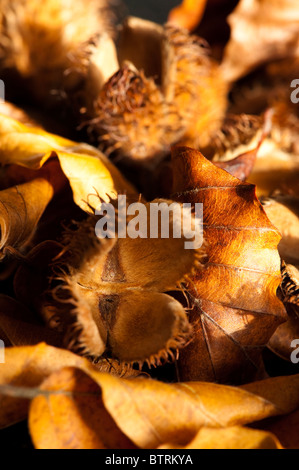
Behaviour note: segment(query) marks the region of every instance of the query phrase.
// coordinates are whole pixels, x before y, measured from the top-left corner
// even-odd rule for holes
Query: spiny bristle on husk
[[[128,367],[132,368],[136,365],[141,369],[145,363],[150,367],[156,367],[175,360],[179,353],[179,349],[183,347],[190,340],[192,332],[192,327],[185,318],[177,318],[172,327],[171,337],[165,343],[164,347],[153,353],[135,356],[130,353],[130,349],[135,340],[135,335],[138,335],[138,331],[132,331],[132,336],[128,336],[125,349],[116,349],[110,337],[113,333],[113,325],[108,321],[101,319],[98,314],[94,311],[92,304],[89,303],[89,299],[84,297],[84,293],[79,289],[77,285],[70,276],[64,280],[68,285],[70,295],[75,306],[69,313],[74,320],[69,322],[64,340],[65,346],[76,353],[86,357],[94,362],[110,358],[119,362],[121,371]],[[101,297],[100,292],[96,292],[94,296]],[[144,325],[140,324],[138,328],[143,329]],[[115,315],[119,314],[116,308]],[[101,311],[99,308],[99,314],[101,315]]]
[[[179,357],[179,352],[181,348],[187,345],[192,337],[193,328],[189,324],[189,330],[183,336],[182,334],[170,340],[166,345],[165,349],[161,350],[157,353],[142,361],[137,361],[137,365],[138,365],[141,369],[145,362],[149,368],[153,367],[157,367],[165,365],[165,364],[175,362]],[[133,362],[133,366],[136,363],[136,362]]]
[[[104,86],[96,102],[94,110],[95,117],[89,123],[89,127],[98,131],[99,135],[99,141],[103,143],[107,152],[120,151],[123,156],[139,159],[161,157],[167,153],[172,142],[178,141],[183,132],[183,124],[175,107],[169,102],[165,102],[163,95],[152,78],[146,78],[143,72],[137,70],[132,64],[126,63],[119,69]]]
[[[60,267],[61,263],[60,258],[62,254],[67,254],[70,258],[67,262],[67,270],[70,272],[74,272],[79,269],[82,263],[85,263],[88,258],[98,252],[105,242],[105,240],[102,241],[102,245],[99,240],[95,235],[95,224],[98,219],[94,215],[89,215],[86,219],[75,224],[72,228],[67,227],[63,233],[61,242],[64,247],[61,254],[57,259],[56,266]]]
[[[199,248],[188,250],[183,249],[185,238],[157,239],[115,239],[99,240],[95,234],[95,225],[98,218],[91,215],[74,230],[67,230],[62,240],[64,261],[58,256],[54,269],[58,274],[61,262],[61,273],[58,277],[63,294],[62,299],[63,303],[60,317],[65,323],[65,345],[70,349],[94,361],[102,358],[118,360],[122,364],[156,366],[174,359],[174,355],[190,338],[192,330],[185,310],[181,303],[166,293],[172,290],[184,290],[183,282],[189,282],[189,276],[202,267],[203,251]],[[174,244],[181,251],[175,259],[168,259],[172,252],[168,245]],[[173,228],[178,222],[174,213],[169,222]],[[178,216],[184,218],[185,211]],[[133,218],[128,216],[128,222]],[[169,204],[173,201],[165,201]],[[168,269],[168,273],[163,272]]]
[[[252,115],[243,114],[239,115],[231,115],[226,118],[218,131],[214,133],[212,144],[201,149],[206,158],[211,159],[214,161],[228,161],[257,146],[258,143],[263,131],[263,121],[262,117]]]
[[[119,157],[128,157],[135,160],[146,160],[149,165],[169,152],[171,145],[180,142],[196,146],[206,145],[214,131],[218,129],[226,108],[226,87],[221,77],[218,65],[209,57],[203,41],[183,30],[167,25],[163,27],[140,19],[130,18],[125,22],[119,43],[119,55],[111,38],[109,26],[110,9],[106,8],[108,0],[101,0],[100,9],[96,0],[82,1],[46,0],[41,10],[37,1],[13,0],[0,0],[2,4],[2,25],[0,31],[0,69],[11,70],[21,77],[32,95],[43,105],[61,102],[72,109],[75,120],[90,131],[98,139],[107,153],[115,152]],[[119,59],[122,63],[119,69]]]
[[[114,376],[125,378],[131,378],[139,376],[148,376],[148,374],[140,371],[133,368],[131,364],[127,364],[123,362],[121,363],[115,359],[111,359],[100,357],[102,358],[90,358],[95,368],[102,372],[106,372]]]
[[[171,145],[180,142],[192,145],[207,145],[214,131],[219,128],[226,109],[226,86],[220,75],[217,64],[209,57],[206,45],[203,40],[195,36],[190,36],[188,32],[166,24],[163,28],[147,21],[129,17],[123,26],[120,42],[119,56],[123,63],[119,71],[105,84],[96,101],[89,124],[89,129],[95,131],[101,142],[108,152],[116,151],[116,154],[138,160],[158,160],[169,151]],[[155,58],[141,57],[141,51],[149,54],[154,47],[157,52]]]
[[[39,0],[0,0],[0,67],[2,71],[11,70],[27,81],[30,90],[37,99],[53,99],[53,93],[63,94],[65,89],[75,89],[80,86],[88,65],[86,54],[86,49],[93,39],[103,33],[113,34],[112,15],[108,0],[45,0],[42,5]]]
[[[66,282],[68,285],[70,293],[75,304],[75,308],[71,311],[74,321],[68,326],[66,335],[64,340],[67,347],[80,355],[90,357],[101,357],[105,350],[106,346],[105,341],[101,338],[105,337],[105,331],[100,331],[94,320],[90,307],[82,295],[80,295],[77,285],[73,282],[71,278],[66,278]]]
[[[164,56],[165,54],[164,72],[162,76],[162,88],[167,100],[174,102],[184,123],[185,131],[181,144],[197,147],[208,145],[212,135],[220,126],[224,117],[227,105],[226,97],[227,93],[227,86],[222,76],[218,65],[209,55],[209,49],[207,43],[197,36],[189,34],[187,30],[177,28],[166,23],[165,29]]]

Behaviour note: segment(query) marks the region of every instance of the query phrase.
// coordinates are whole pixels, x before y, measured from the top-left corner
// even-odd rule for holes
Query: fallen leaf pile
[[[126,17],[120,2],[85,0],[46,0],[42,6],[35,0],[0,0],[0,77],[5,83],[5,100],[0,103],[0,414],[1,439],[6,442],[9,428],[18,436],[14,445],[46,449],[270,449],[299,448],[299,112],[293,80],[299,79],[299,7],[295,0],[185,0],[170,12],[165,25],[134,17]],[[203,242],[186,250],[190,237],[182,223],[189,217],[192,230],[199,221],[203,229]],[[153,236],[151,222],[152,206],[161,208],[162,221]],[[96,230],[104,225],[116,228],[117,237],[99,238]],[[123,228],[129,234],[133,225],[139,236],[123,236]],[[201,203],[203,211],[198,219],[197,206]]]

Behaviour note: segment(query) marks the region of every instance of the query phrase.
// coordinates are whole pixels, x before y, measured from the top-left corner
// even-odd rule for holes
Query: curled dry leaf
[[[299,45],[298,37],[299,35],[299,24],[298,5],[296,0],[241,0],[235,9],[228,18],[228,20],[231,30],[231,37],[225,49],[222,65],[224,75],[229,82],[235,81],[263,63],[272,60],[298,57]]]
[[[47,240],[33,247],[26,256],[26,263],[21,264],[16,271],[13,282],[14,292],[17,299],[33,311],[35,311],[44,321],[48,328],[56,327],[59,332],[59,319],[56,314],[55,306],[53,304],[53,300],[48,291],[53,275],[52,271],[54,260],[61,252],[62,248],[61,244],[51,240]]]
[[[32,387],[37,387],[52,373],[59,370],[64,367],[75,367],[82,370],[88,370],[97,371],[102,370],[112,376],[116,373],[119,377],[118,365],[112,361],[109,363],[104,359],[98,363],[96,367],[90,363],[90,361],[62,348],[56,348],[44,343],[32,346],[18,346],[6,348],[5,355],[5,362],[0,370],[0,382],[2,386],[8,386],[7,393],[2,388],[0,398],[1,409],[0,416],[0,429],[22,420],[26,418],[28,411],[28,397],[25,393]],[[137,375],[138,372],[128,369],[122,372],[124,376],[133,377]],[[21,387],[21,392],[10,390],[8,385],[12,385],[16,388]]]
[[[292,313],[292,309],[286,305],[287,310],[289,314],[288,320],[277,328],[277,329],[271,337],[267,345],[268,348],[275,354],[281,358],[287,361],[292,361],[292,354],[295,350],[294,345],[294,340],[298,339],[299,333],[299,323],[298,314]]]
[[[263,421],[255,427],[261,427],[266,430],[274,434],[279,440],[282,445],[284,449],[299,449],[299,438],[298,434],[299,418],[299,409],[293,412],[284,416],[274,418]]]
[[[0,115],[0,161],[2,165],[16,164],[33,169],[38,169],[51,157],[57,157],[63,172],[67,177],[71,186],[75,203],[85,211],[90,212],[90,207],[98,207],[99,197],[105,200],[110,197],[116,197],[118,192],[123,191],[135,196],[135,191],[131,184],[127,182],[117,169],[102,152],[84,143],[77,143],[59,136],[48,133],[39,128],[25,126],[11,118]]]
[[[156,205],[162,209],[171,205],[172,201],[156,200],[142,207],[146,225],[139,228],[140,237],[103,240],[98,239],[95,234],[95,227],[99,220],[95,217],[91,217],[74,232],[67,233],[63,243],[69,258],[63,270],[69,274],[59,276],[65,281],[62,285],[63,303],[59,313],[61,324],[68,318],[65,306],[66,301],[73,306],[71,313],[72,321],[66,335],[66,343],[68,347],[95,360],[102,356],[114,358],[125,364],[138,363],[141,367],[145,361],[149,366],[158,365],[170,359],[174,359],[177,349],[183,346],[190,335],[191,330],[186,313],[181,303],[165,293],[172,290],[183,290],[182,282],[196,267],[200,268],[204,252],[201,248],[185,249],[186,235],[183,231],[182,219],[187,215],[188,209],[184,209],[178,205],[179,211],[171,212],[169,218],[169,238],[162,237],[161,232],[162,228],[157,221],[157,238],[150,237],[150,230],[153,225],[151,208]],[[127,228],[140,222],[140,218],[127,217]],[[179,226],[181,235],[178,239],[174,237],[174,226]]]
[[[69,352],[44,345],[38,345],[32,347],[8,348],[6,362],[0,370],[0,380],[1,406],[1,424],[7,422],[7,418],[20,417],[20,410],[25,414],[28,409],[28,400],[32,400],[29,419],[30,430],[35,446],[39,448],[79,448],[82,443],[89,448],[129,445],[145,448],[184,446],[192,447],[192,440],[202,438],[208,446],[207,438],[210,434],[210,447],[219,447],[219,435],[223,434],[224,443],[228,448],[232,448],[242,441],[252,447],[280,445],[275,438],[266,434],[254,434],[241,427],[239,440],[231,427],[254,423],[267,418],[295,412],[299,406],[298,393],[299,381],[298,375],[272,378],[238,387],[199,382],[168,384],[147,378],[139,377],[135,379],[118,378],[106,373],[97,371],[89,362]],[[105,435],[99,428],[102,421]],[[74,425],[78,431],[74,434]]]
[[[32,181],[4,190],[0,191],[0,222],[1,230],[0,253],[0,260],[3,260],[7,254],[16,251],[22,253],[29,244],[36,229],[37,224],[46,207],[53,195],[53,187],[47,180],[39,178]]]
[[[244,428],[240,426],[233,426],[222,429],[218,429],[206,427],[201,429],[191,441],[185,447],[179,447],[171,444],[158,447],[164,449],[179,449],[177,448],[186,449],[280,449],[282,448],[280,443],[276,437],[268,432],[250,429],[251,428]]]
[[[279,231],[282,236],[282,238],[278,246],[278,248],[281,258],[287,263],[299,264],[299,197],[287,195],[276,195],[278,196],[266,197],[262,197],[261,200],[264,209],[268,217],[273,224]]]
[[[4,367],[1,366],[0,372],[1,378],[1,384],[18,386],[23,387],[36,387],[52,372],[64,366],[80,366],[82,364],[89,364],[87,360],[62,349],[57,349],[42,343],[37,346],[30,346],[7,348],[6,350]],[[26,417],[28,410],[28,400],[19,397],[18,399],[3,395],[0,396],[1,408],[1,412],[0,427],[4,427],[16,422],[20,421]]]
[[[29,428],[33,443],[37,449],[132,449],[137,447],[121,431],[105,408],[101,396],[101,389],[99,385],[79,369],[68,367],[52,373],[48,378],[44,380],[40,388],[41,393],[32,400],[29,413]]]
[[[278,248],[282,260],[282,282],[280,287],[281,293],[281,297],[285,305],[288,315],[288,320],[284,324],[280,325],[269,340],[268,345],[270,350],[280,357],[288,361],[291,361],[291,355],[294,349],[292,346],[294,340],[298,338],[299,332],[299,275],[298,268],[289,263],[299,264],[299,198],[294,196],[286,195],[278,195],[261,199],[264,209],[272,223],[275,225],[282,235]]]
[[[32,345],[44,341],[54,346],[62,346],[62,338],[60,334],[52,331],[41,324],[40,318],[37,317],[21,303],[14,299],[3,294],[0,294],[0,316],[1,330],[7,339],[6,346],[12,345],[15,346]]]
[[[178,147],[173,150],[174,184],[174,198],[180,202],[203,203],[204,211],[204,239],[206,239],[208,260],[200,271],[194,275],[188,285],[193,307],[189,317],[195,331],[192,343],[182,350],[180,357],[180,373],[183,380],[242,381],[247,381],[256,374],[261,362],[260,353],[277,327],[285,318],[284,306],[275,295],[281,281],[279,256],[277,246],[281,238],[276,228],[271,224],[256,197],[254,186],[240,181],[204,158],[201,153],[187,147]]]
[[[247,180],[257,185],[257,195],[261,197],[280,191],[287,194],[295,195],[298,189],[299,163],[297,148],[298,123],[292,114],[288,114],[286,106],[282,115],[280,105],[266,110],[263,117],[247,115],[233,115],[226,118],[223,125],[219,131],[215,133],[212,144],[203,149],[204,154],[219,167],[242,180]],[[282,222],[277,225],[273,222],[281,232],[286,230]],[[297,204],[295,196],[292,204],[295,208]],[[293,198],[289,197],[290,205]],[[285,243],[282,239],[281,246]],[[294,219],[291,225],[294,225]]]
[[[256,159],[254,167],[247,181],[257,186],[257,193],[258,197],[271,195],[276,191],[292,195],[296,195],[298,192],[299,170],[299,153],[298,155],[290,153],[281,148],[281,145],[271,138],[266,138],[261,146]]]

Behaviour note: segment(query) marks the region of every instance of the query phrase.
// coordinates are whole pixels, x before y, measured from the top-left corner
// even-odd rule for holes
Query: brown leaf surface
[[[201,429],[191,441],[185,447],[179,447],[171,444],[160,446],[161,449],[179,449],[177,448],[186,449],[280,449],[282,448],[280,443],[276,437],[268,432],[255,430],[238,426],[234,426],[221,429],[217,429],[205,427]]]
[[[271,419],[263,421],[256,426],[274,434],[279,440],[282,445],[285,449],[299,449],[299,436],[298,432],[299,424],[299,409],[293,412],[284,416]]]
[[[43,343],[36,346],[6,348],[5,355],[5,364],[1,364],[0,373],[0,382],[7,385],[12,384],[15,386],[28,387],[36,387],[52,372],[64,366],[79,366],[83,364],[89,365],[87,360],[62,349],[56,349]],[[2,394],[0,397],[1,410],[0,421],[0,427],[4,427],[10,425],[15,422],[20,421],[26,417],[28,410],[28,400],[23,398],[13,398]]]
[[[62,337],[56,332],[54,332],[42,325],[39,318],[35,318],[37,317],[21,303],[14,299],[3,294],[0,294],[0,318],[1,330],[5,335],[9,342],[5,346],[14,345],[12,346],[33,345],[44,341],[54,346],[61,346],[62,342]]]
[[[45,392],[32,400],[29,413],[29,430],[36,449],[130,449],[135,448],[134,444],[121,432],[104,406],[101,396],[101,388],[89,377],[79,369],[68,367],[53,373],[42,383],[40,390]]]
[[[171,13],[165,26],[130,16],[114,31],[118,13],[109,0],[44,1],[42,9],[38,0],[0,0],[0,70],[9,99],[30,109],[29,114],[7,102],[0,103],[0,281],[0,338],[5,344],[5,362],[0,364],[0,429],[28,418],[30,435],[36,449],[210,449],[266,449],[299,448],[299,375],[284,375],[285,370],[297,371],[289,361],[299,334],[299,138],[298,104],[291,103],[292,81],[299,70],[299,12],[296,0],[186,0]],[[96,210],[104,201],[113,202],[118,194],[127,194],[128,202],[137,201],[138,193],[108,158],[110,154],[147,198],[169,205],[172,181],[174,201],[203,204],[204,245],[200,248],[185,250],[186,232],[178,238],[142,237],[99,240],[96,235]],[[60,136],[84,136],[89,142],[98,141],[101,150]],[[261,353],[266,346],[283,360],[274,357],[274,368]],[[191,30],[201,21],[196,35],[190,35],[181,25]],[[180,222],[172,213],[169,231]],[[170,162],[171,145],[185,145],[175,148]]]
[[[53,278],[52,268],[54,258],[60,254],[62,249],[62,245],[52,240],[47,240],[38,244],[27,254],[26,259],[27,262],[19,266],[15,274],[13,282],[14,292],[17,299],[29,308],[39,314],[44,319],[45,323],[51,327],[55,321],[55,309],[52,309],[51,315],[46,315],[47,311],[47,303],[46,301],[49,296],[47,293],[49,285],[49,279]]]
[[[0,428],[5,427],[22,420],[27,416],[28,408],[28,397],[26,393],[31,387],[37,387],[52,373],[59,370],[64,367],[75,367],[87,371],[91,370],[95,371],[102,370],[115,374],[113,360],[110,365],[105,360],[101,361],[95,366],[91,364],[88,360],[63,349],[53,347],[45,343],[41,343],[33,346],[19,346],[5,348],[5,363],[0,366],[0,381],[1,385],[12,386],[16,389],[20,386],[23,390],[19,393],[10,390],[0,395]],[[122,374],[129,376],[133,376],[137,374],[129,369]],[[31,393],[29,398],[33,398]]]
[[[276,296],[276,290],[281,282],[280,267],[280,259],[277,248],[281,236],[269,221],[255,195],[255,186],[240,181],[208,161],[198,152],[186,147],[178,147],[173,149],[174,181],[174,198],[182,202],[203,203],[204,213],[204,239],[206,240],[208,260],[201,271],[191,278],[189,285],[193,308],[190,313],[190,319],[196,331],[193,340],[182,352],[180,359],[180,373],[183,380],[200,379],[216,381],[247,381],[255,375],[260,366],[260,352],[277,327],[286,318],[283,306]]]
[[[299,408],[299,375],[272,378],[238,387],[200,382],[169,384],[142,377],[131,379],[114,377],[110,374],[99,372],[87,361],[66,351],[43,345],[38,345],[33,347],[7,348],[7,362],[0,368],[1,386],[1,410],[1,418],[12,417],[11,413],[25,400],[33,399],[30,411],[30,428],[35,445],[40,448],[68,448],[83,445],[88,448],[97,446],[128,445],[129,441],[142,448],[155,448],[169,443],[173,446],[192,446],[192,439],[203,439],[206,446],[215,447],[219,446],[219,435],[223,435],[223,442],[229,449],[247,442],[248,447],[269,446],[279,445],[270,435],[246,432],[246,428],[241,428],[239,440],[231,427],[257,422],[266,418],[291,413]],[[105,434],[97,428],[102,421]],[[25,415],[28,404],[26,400],[26,408],[21,409]],[[211,428],[220,431],[213,434]],[[202,429],[202,435],[197,435]]]
[[[252,172],[247,181],[257,186],[257,196],[259,197],[272,195],[271,194],[276,191],[292,195],[296,195],[298,192],[299,170],[299,156],[283,150],[273,139],[266,139],[259,150]]]
[[[272,223],[279,231],[282,237],[281,241],[279,242],[278,249],[281,257],[286,263],[299,264],[299,197],[288,195],[282,195],[284,194],[271,197],[261,198],[261,200],[264,209],[269,219]]]
[[[53,187],[46,179],[36,179],[35,180],[4,190],[0,191],[0,222],[1,230],[0,253],[0,259],[3,259],[9,251],[13,250],[22,251],[30,241],[35,231],[38,222],[53,195]]]
[[[298,5],[296,0],[288,0],[284,1],[278,0],[241,0],[235,9],[228,18],[228,20],[231,30],[231,37],[226,47],[222,64],[225,76],[227,80],[232,82],[237,80],[261,64],[271,60],[286,58],[288,57],[293,58],[298,55],[299,41],[298,43],[299,24]]]
[[[283,359],[290,361],[291,359],[291,355],[295,348],[292,345],[294,340],[298,339],[299,335],[299,318],[293,315],[289,317],[287,321],[278,327],[277,329],[271,337],[268,343],[268,348],[277,355]]]

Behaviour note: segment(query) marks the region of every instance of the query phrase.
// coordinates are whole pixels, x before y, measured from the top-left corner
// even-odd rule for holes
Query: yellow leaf
[[[39,128],[30,127],[4,115],[0,115],[0,163],[4,165],[11,164],[17,164],[33,169],[38,169],[51,157],[58,157],[61,166],[70,183],[76,204],[84,210],[90,212],[87,202],[94,208],[99,206],[99,196],[106,201],[110,198],[115,198],[118,192],[125,192],[129,195],[135,195],[135,191],[132,185],[126,181],[118,170],[102,152],[87,144],[75,142],[46,132]],[[94,195],[93,200],[88,196]]]
[[[30,433],[35,447],[39,449],[106,449],[135,448],[134,444],[122,433],[105,408],[102,401],[100,387],[84,373],[78,369],[69,367],[53,373],[43,383],[40,390],[46,392],[35,397],[30,405],[29,423]]]

